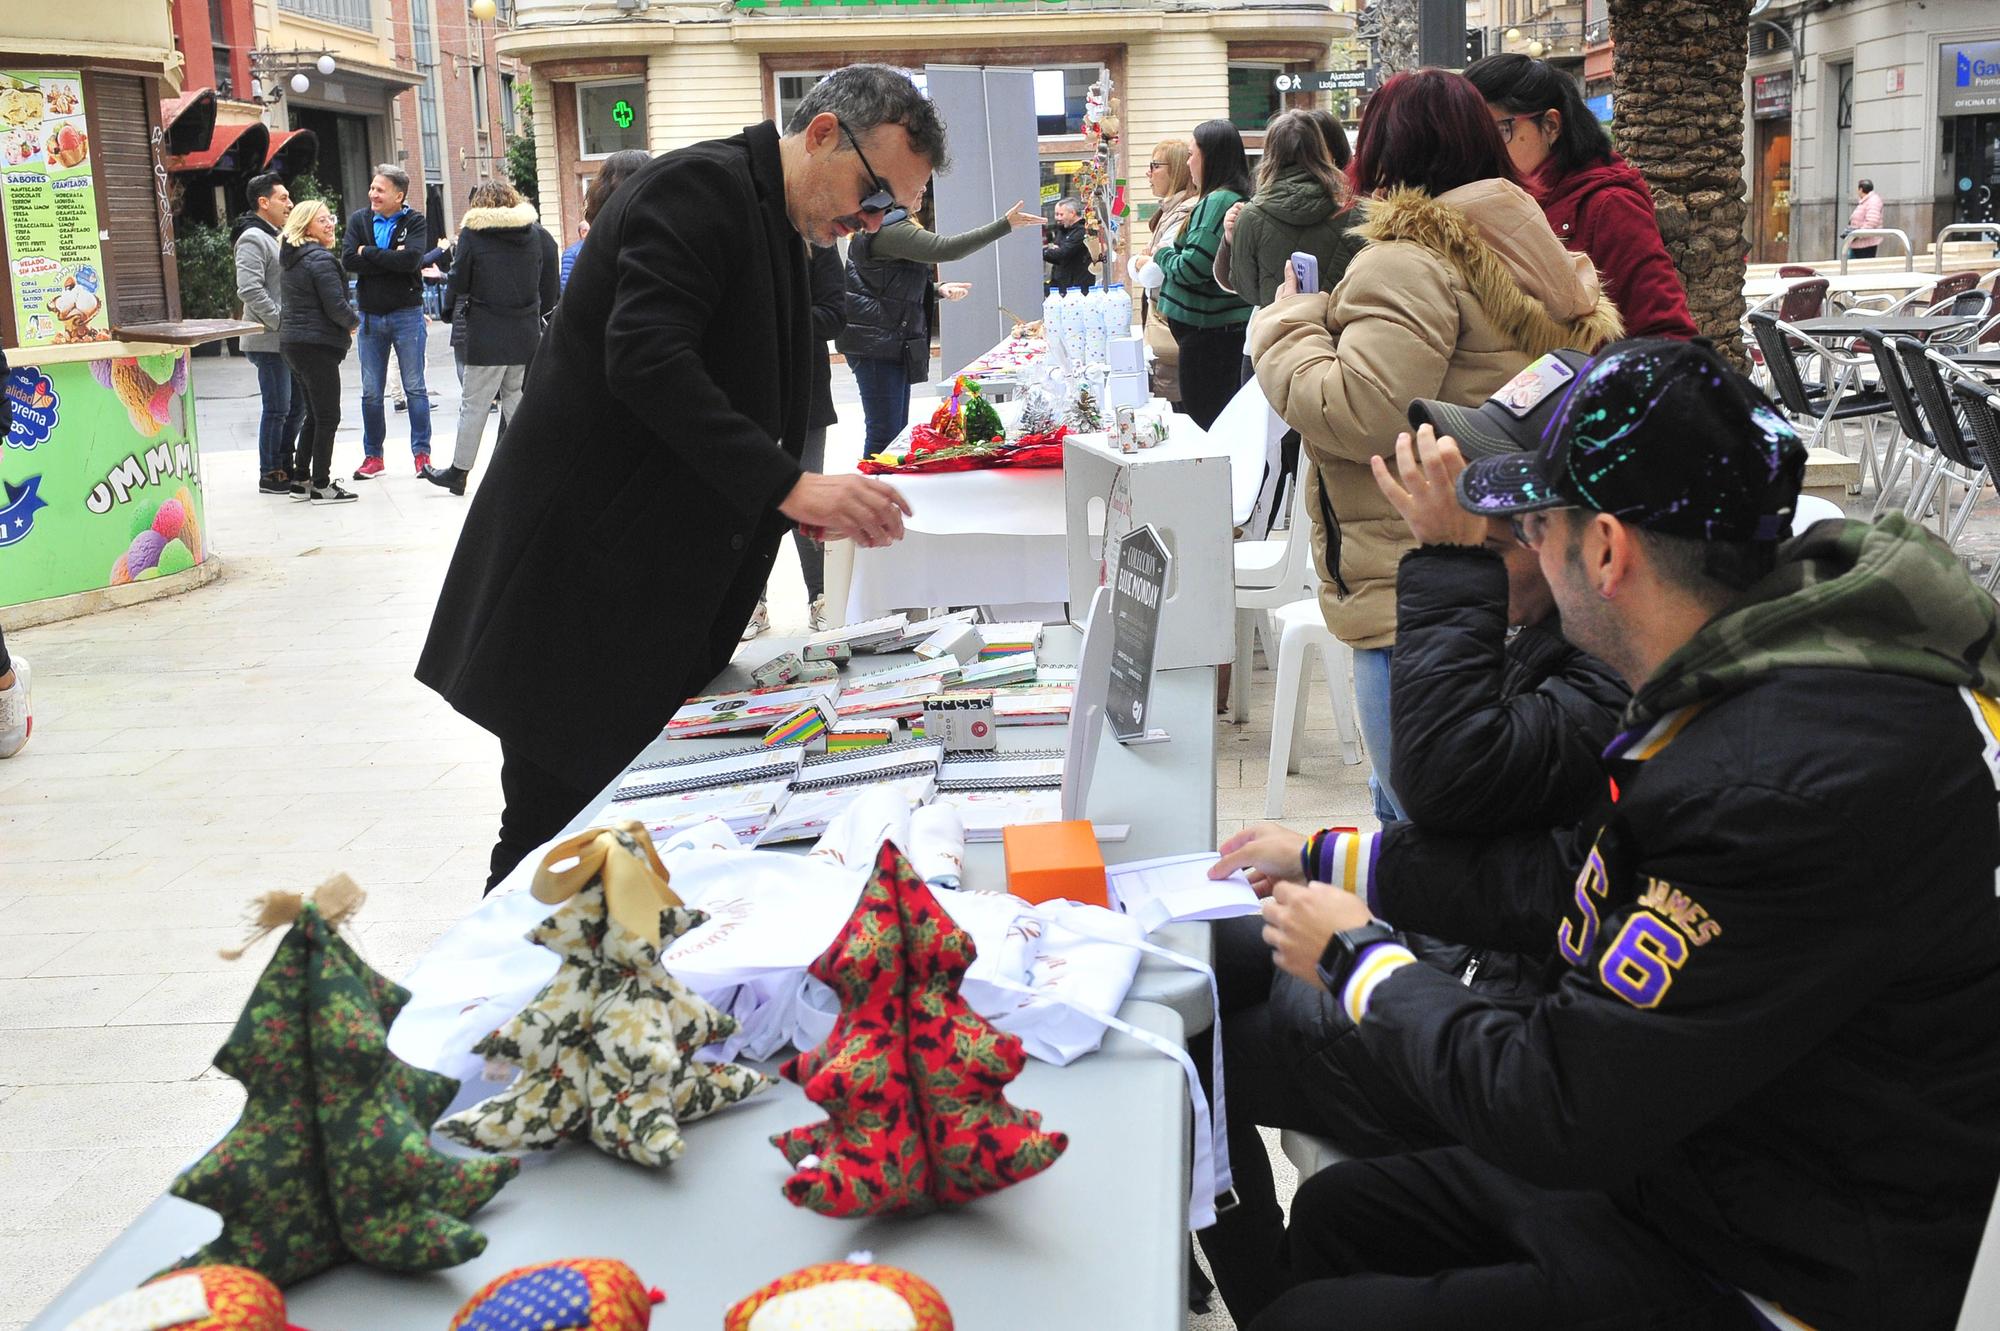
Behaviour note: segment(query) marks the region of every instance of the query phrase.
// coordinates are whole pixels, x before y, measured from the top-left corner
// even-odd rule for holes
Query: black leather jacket
[[[875,234],[863,232],[850,240],[846,270],[847,319],[836,340],[836,348],[846,357],[928,364],[929,336],[926,309],[931,280],[930,266],[905,260],[875,258],[872,252]]]

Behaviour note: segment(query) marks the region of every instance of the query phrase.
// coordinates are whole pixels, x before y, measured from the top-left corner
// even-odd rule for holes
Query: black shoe
[[[283,495],[290,493],[290,482],[287,473],[280,471],[272,471],[261,476],[259,482],[259,493],[274,495]]]
[[[352,502],[358,500],[358,495],[348,491],[336,480],[323,487],[312,487],[309,494],[310,502],[315,504]]]
[[[466,486],[470,471],[454,466],[442,470],[427,466],[422,471],[423,478],[440,487],[447,488],[453,495],[462,496],[466,493]]]
[[[393,405],[395,412],[407,412],[407,400],[396,400]]]

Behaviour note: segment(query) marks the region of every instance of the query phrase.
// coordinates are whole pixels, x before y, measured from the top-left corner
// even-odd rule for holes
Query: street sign
[[[1380,83],[1380,70],[1376,65],[1357,69],[1313,72],[1300,74],[1280,74],[1275,77],[1276,90],[1282,93],[1301,92],[1350,91],[1373,92]]]

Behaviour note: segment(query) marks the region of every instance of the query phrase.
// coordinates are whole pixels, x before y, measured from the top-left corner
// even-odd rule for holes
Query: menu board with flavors
[[[107,340],[110,336],[93,169],[81,74],[76,71],[0,71],[0,221],[4,221],[7,268],[10,275],[17,344],[26,347]]]

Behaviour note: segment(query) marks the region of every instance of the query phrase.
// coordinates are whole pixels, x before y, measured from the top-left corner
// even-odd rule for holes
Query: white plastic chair
[[[1290,603],[1312,587],[1314,579],[1310,550],[1311,528],[1304,504],[1303,472],[1294,481],[1288,528],[1271,539],[1238,541],[1233,547],[1236,595],[1235,654],[1230,693],[1232,723],[1241,725],[1247,720],[1249,679],[1254,662],[1255,637],[1261,631],[1268,660],[1277,661],[1277,640],[1267,613]]]
[[[1277,675],[1265,816],[1272,819],[1282,818],[1284,789],[1288,774],[1298,770],[1298,754],[1304,744],[1307,687],[1310,679],[1310,654],[1316,649],[1323,665],[1344,763],[1357,766],[1362,760],[1356,737],[1358,729],[1352,708],[1352,651],[1326,628],[1316,595],[1289,603],[1274,612],[1279,640]]]

